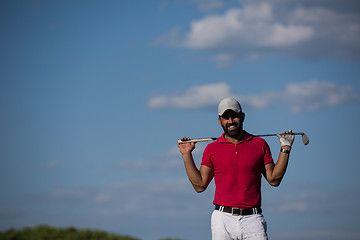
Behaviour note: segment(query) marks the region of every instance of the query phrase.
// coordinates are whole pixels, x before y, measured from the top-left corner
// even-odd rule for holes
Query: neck
[[[244,129],[243,131],[242,129],[241,132],[235,136],[231,137],[233,136],[230,136],[225,133],[225,135],[224,135],[226,140],[234,144],[236,144],[240,141],[244,139],[245,133]]]

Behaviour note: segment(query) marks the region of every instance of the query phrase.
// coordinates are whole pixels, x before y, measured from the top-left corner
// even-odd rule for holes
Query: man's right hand
[[[182,155],[189,153],[191,153],[195,148],[195,143],[191,142],[193,143],[178,143],[178,146],[180,151]],[[191,139],[190,138],[184,137],[180,139],[183,141],[187,141]]]

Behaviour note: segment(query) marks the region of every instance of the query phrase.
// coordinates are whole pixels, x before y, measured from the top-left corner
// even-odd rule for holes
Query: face
[[[231,110],[227,110],[223,115],[219,117],[219,122],[221,125],[226,135],[230,136],[231,137],[235,137],[241,134],[243,127],[244,113],[237,113]]]

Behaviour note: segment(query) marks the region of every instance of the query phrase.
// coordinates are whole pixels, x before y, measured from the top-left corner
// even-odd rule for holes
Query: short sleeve
[[[270,148],[266,141],[264,141],[264,165],[268,164],[272,162],[274,162],[272,156]]]
[[[205,149],[203,155],[201,165],[204,165],[209,167],[213,169],[214,169],[214,166],[212,162],[211,163],[211,158],[212,154],[211,149],[208,144],[208,146]]]

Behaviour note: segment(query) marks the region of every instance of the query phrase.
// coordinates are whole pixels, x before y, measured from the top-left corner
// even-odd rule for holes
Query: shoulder
[[[268,144],[267,143],[263,138],[255,136],[252,135],[252,140],[256,143],[262,145]]]
[[[259,137],[256,136],[245,131],[245,133],[244,137],[245,141],[251,141],[253,143],[262,144],[266,144],[266,142],[263,138]]]
[[[213,152],[217,151],[220,147],[221,148],[222,143],[226,141],[223,135],[219,137],[216,141],[209,143],[206,147],[204,151],[205,152],[210,153],[208,152]]]
[[[213,151],[220,147],[219,145],[221,144],[217,141],[214,142],[210,143],[206,146],[206,147],[204,151],[209,151],[207,152],[212,151]]]
[[[268,143],[263,138],[255,136],[251,134],[246,133],[249,135],[247,135],[250,142],[255,145],[262,149],[264,148],[268,148]]]

